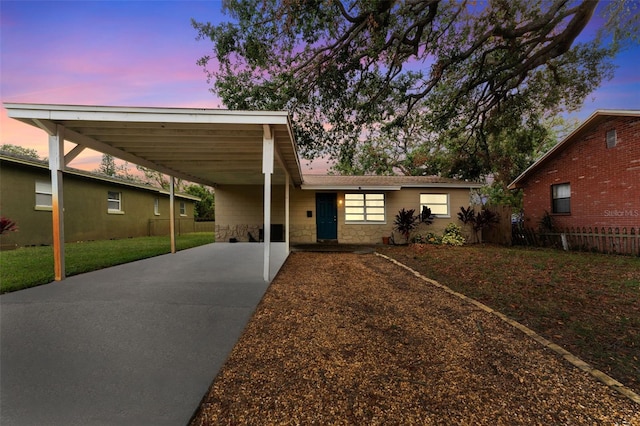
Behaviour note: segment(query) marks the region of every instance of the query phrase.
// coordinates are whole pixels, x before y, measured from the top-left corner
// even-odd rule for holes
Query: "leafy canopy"
[[[12,144],[2,144],[0,147],[0,151],[30,158],[37,159],[41,159],[36,149],[30,148],[25,147]]]
[[[599,2],[588,0],[496,0],[484,1],[406,0],[357,0],[309,1],[273,0],[226,0],[224,6],[232,20],[215,25],[192,21],[200,36],[213,41],[213,55],[199,59],[213,85],[212,89],[230,109],[287,109],[294,113],[295,133],[303,154],[308,158],[328,155],[338,162],[338,171],[351,173],[410,174],[443,173],[475,178],[496,168],[493,157],[500,156],[505,143],[518,152],[531,151],[531,141],[520,142],[517,135],[505,139],[505,135],[521,128],[535,142],[539,141],[540,120],[563,110],[576,110],[588,94],[613,73],[612,57],[630,40],[637,39],[638,19],[634,1],[607,2],[604,14],[605,23],[593,40],[577,44],[576,40],[591,19]]]

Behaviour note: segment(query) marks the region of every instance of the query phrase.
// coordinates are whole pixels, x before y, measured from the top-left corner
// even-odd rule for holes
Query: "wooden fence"
[[[512,209],[510,206],[500,205],[487,205],[486,208],[494,212],[498,215],[498,223],[482,231],[482,242],[499,244],[508,246],[512,244],[512,227],[511,223]]]
[[[541,232],[528,228],[514,227],[512,231],[512,240],[514,245],[542,246],[563,248],[569,250],[592,251],[596,252],[640,256],[640,228],[590,228],[570,228],[560,229],[553,232]]]

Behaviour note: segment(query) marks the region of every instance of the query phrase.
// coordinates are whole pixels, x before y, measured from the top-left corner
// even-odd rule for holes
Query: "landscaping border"
[[[531,329],[482,303],[477,301],[442,284],[421,274],[410,267],[386,255],[376,252],[375,255],[383,258],[405,269],[418,278],[445,291],[450,294],[476,306],[486,312],[494,315],[510,325],[516,328],[542,345],[552,351],[561,356],[575,367],[589,374],[601,382],[617,391],[634,402],[640,405],[640,395],[636,393],[621,383],[577,357],[558,345],[541,336]]]

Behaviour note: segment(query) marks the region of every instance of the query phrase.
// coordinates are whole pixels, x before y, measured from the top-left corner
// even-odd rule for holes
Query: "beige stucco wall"
[[[337,194],[338,204],[338,242],[343,243],[382,243],[382,237],[391,236],[395,216],[400,209],[415,209],[418,213],[421,193],[436,193],[449,194],[450,218],[436,218],[433,224],[426,227],[422,224],[418,232],[430,232],[441,233],[450,222],[458,223],[457,214],[461,207],[470,206],[470,189],[444,188],[433,189],[421,188],[404,188],[398,191],[385,191],[386,222],[382,224],[349,224],[345,222],[344,205],[344,191],[325,191]],[[235,238],[239,241],[248,241],[247,232],[251,232],[257,239],[258,229],[262,226],[263,186],[223,186],[216,188],[216,241],[227,241],[231,238]],[[290,192],[290,243],[313,243],[317,240],[315,195],[317,191],[292,188]],[[272,223],[284,223],[284,186],[274,186],[272,201]],[[396,233],[396,240],[402,238]],[[309,210],[312,217],[306,216]]]
[[[217,242],[228,242],[232,238],[242,242],[249,241],[249,232],[255,239],[259,239],[259,230],[263,227],[264,191],[262,185],[220,185],[215,189],[216,199],[216,218],[215,233]],[[283,185],[272,185],[271,218],[271,224],[284,224],[285,218],[284,196],[285,190]]]

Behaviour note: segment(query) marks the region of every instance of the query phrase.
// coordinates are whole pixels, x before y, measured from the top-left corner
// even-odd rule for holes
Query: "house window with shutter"
[[[617,142],[617,136],[616,131],[617,130],[613,129],[606,132],[606,142],[607,148],[612,148],[616,146]]]
[[[571,190],[569,183],[564,183],[562,184],[552,185],[552,213],[557,214],[567,214],[571,212],[570,206]]]

